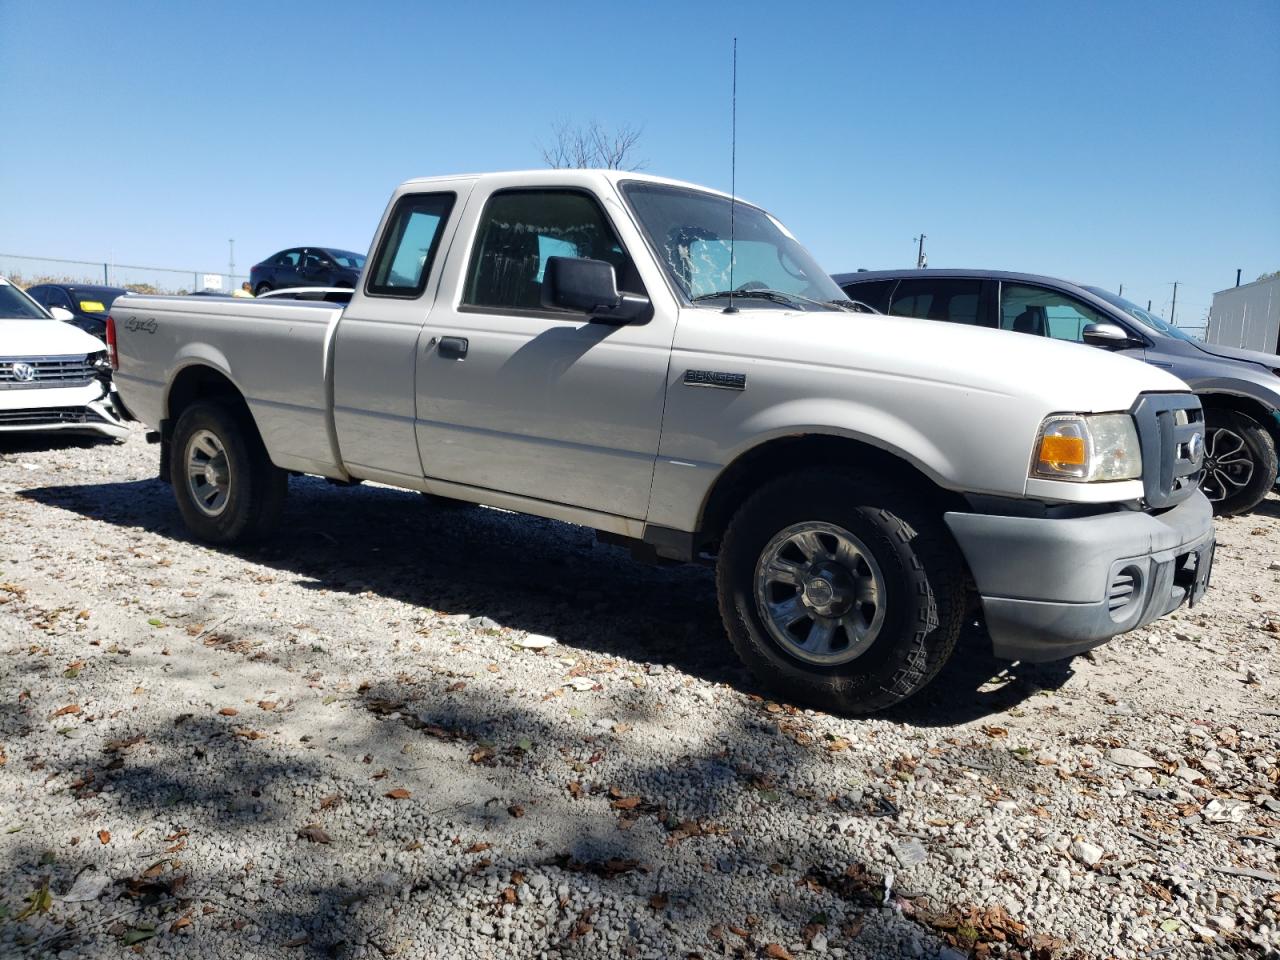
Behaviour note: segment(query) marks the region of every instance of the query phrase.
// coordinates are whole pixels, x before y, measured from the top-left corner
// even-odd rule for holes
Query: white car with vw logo
[[[61,431],[122,439],[128,432],[124,416],[113,393],[106,347],[101,341],[45,309],[4,277],[0,277],[0,433]]]

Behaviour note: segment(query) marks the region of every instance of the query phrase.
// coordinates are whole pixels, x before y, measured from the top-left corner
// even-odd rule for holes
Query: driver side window
[[[1083,342],[1083,330],[1089,324],[1107,322],[1105,318],[1091,308],[1063,293],[1036,286],[1006,283],[1001,287],[1001,329],[1075,342]]]
[[[614,267],[620,292],[645,293],[637,271],[594,197],[579,190],[507,190],[491,196],[477,226],[477,239],[465,285],[463,305],[504,310],[545,310],[541,302],[541,285],[548,258],[555,256],[603,260]]]

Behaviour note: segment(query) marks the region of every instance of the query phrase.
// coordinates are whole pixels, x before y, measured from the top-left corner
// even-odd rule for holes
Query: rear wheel
[[[272,288],[268,282],[262,282],[256,287],[254,292],[255,296],[261,296],[266,293],[270,292]]]
[[[926,686],[950,657],[964,618],[964,566],[936,511],[906,491],[854,470],[816,470],[773,481],[745,502],[734,517],[723,539],[717,571],[720,608],[731,642],[741,659],[763,683],[798,701],[841,713],[869,713],[902,701]]]
[[[1249,512],[1263,499],[1275,484],[1277,475],[1277,453],[1271,436],[1260,424],[1243,414],[1230,410],[1207,408],[1206,413],[1204,472],[1200,487],[1212,504],[1215,515],[1231,515]]]
[[[287,490],[287,473],[272,464],[246,409],[221,402],[200,402],[185,409],[175,425],[170,462],[170,477],[178,507],[188,528],[200,539],[219,544],[248,543],[267,534],[277,523]]]

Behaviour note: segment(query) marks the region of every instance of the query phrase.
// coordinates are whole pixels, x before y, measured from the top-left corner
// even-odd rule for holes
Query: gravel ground
[[[443,509],[405,492],[295,479],[280,537],[258,551],[218,551],[188,540],[140,430],[122,445],[4,440],[0,459],[0,956],[108,956],[124,951],[179,957],[964,957],[1274,956],[1280,943],[1279,673],[1274,648],[1280,629],[1280,501],[1270,499],[1255,516],[1221,522],[1214,586],[1204,603],[1069,663],[1026,668],[992,660],[974,627],[953,664],[923,697],[877,719],[842,719],[774,703],[737,667],[718,624],[709,570],[643,567],[583,529],[486,509]]]

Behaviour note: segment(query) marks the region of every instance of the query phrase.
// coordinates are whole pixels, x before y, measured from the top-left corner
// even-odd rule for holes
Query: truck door
[[[640,237],[615,196],[604,198],[581,186],[528,189],[515,180],[509,189],[495,185],[473,195],[459,235],[472,239],[469,247],[452,254],[437,306],[423,330],[417,377],[419,446],[425,477],[638,519],[646,514],[661,425],[667,369],[675,320],[675,306],[648,256],[632,257],[629,247],[643,254]],[[651,296],[655,310],[645,322],[617,325],[590,322],[586,315],[542,306],[541,282],[548,257],[589,257],[614,264],[620,290]]]
[[[453,230],[453,211],[462,205],[467,184],[458,184],[455,189],[434,188],[429,192],[402,193],[391,206],[380,229],[378,246],[352,299],[338,323],[332,356],[334,423],[342,458],[350,473],[361,478],[419,485],[422,475],[415,433],[415,379],[420,331],[434,304],[442,253]]]

